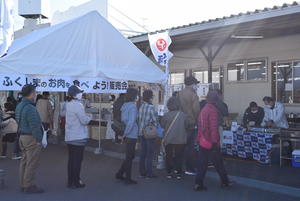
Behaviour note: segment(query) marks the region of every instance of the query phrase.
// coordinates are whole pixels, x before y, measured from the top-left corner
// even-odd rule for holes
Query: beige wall
[[[294,35],[290,36],[267,39],[262,39],[242,40],[241,38],[239,43],[233,43],[225,45],[213,63],[214,66],[224,66],[225,79],[224,80],[224,99],[229,105],[230,112],[237,113],[241,116],[248,105],[250,101],[255,101],[262,106],[262,98],[267,95],[271,96],[271,62],[281,60],[300,59],[300,35]],[[227,65],[230,61],[234,61],[242,59],[253,59],[256,58],[267,58],[268,64],[268,79],[264,82],[241,82],[231,83],[227,81],[227,73],[226,69]],[[174,57],[170,63],[170,72],[182,72],[186,69],[191,69],[198,70],[207,68],[207,64],[199,49],[190,49],[188,50],[174,52],[176,56],[185,57],[194,57],[200,59],[185,59]],[[291,106],[287,104],[287,112],[291,112],[300,113],[300,107],[297,105]]]

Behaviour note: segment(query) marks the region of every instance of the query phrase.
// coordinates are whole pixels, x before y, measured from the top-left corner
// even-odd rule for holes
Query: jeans
[[[126,138],[125,140],[126,146],[126,157],[122,164],[120,169],[119,170],[117,174],[119,176],[123,176],[125,173],[126,180],[130,180],[131,178],[132,162],[135,156],[135,148],[137,140],[137,139]]]
[[[217,173],[218,173],[221,180],[222,184],[226,184],[228,183],[228,179],[226,170],[225,169],[222,155],[220,151],[221,150],[211,150],[213,149],[208,150],[201,147],[199,148],[198,157],[198,167],[197,172],[196,179],[195,183],[201,186],[202,186],[204,185],[203,181],[207,170],[209,160],[213,163],[215,168],[216,168]]]
[[[153,176],[153,162],[155,146],[155,139],[146,139],[143,137],[141,137],[141,150],[140,161],[139,165],[140,175],[149,177]]]
[[[80,184],[80,176],[82,160],[83,160],[84,146],[81,146],[68,144],[68,150],[69,154],[68,163],[68,185],[76,185]]]
[[[197,164],[196,165],[197,157],[197,150],[195,148],[195,143],[196,139],[197,131],[198,130],[194,129],[190,131],[189,130],[189,134],[186,147],[185,150],[185,159],[186,171],[193,172],[197,171],[196,170]]]
[[[173,170],[175,170],[180,174],[182,173],[182,169],[184,152],[185,145],[183,144],[168,144],[165,149],[166,153],[166,169],[168,174],[172,173]]]

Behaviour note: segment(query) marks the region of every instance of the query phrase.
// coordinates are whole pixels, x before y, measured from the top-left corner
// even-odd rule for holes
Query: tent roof
[[[163,82],[165,77],[164,73],[133,44],[120,33],[96,11],[92,11],[84,16],[47,28],[33,32],[21,38],[14,41],[6,56],[0,59],[0,74],[14,74],[66,76],[79,77],[97,77],[113,79],[137,81],[155,83],[159,83]]]

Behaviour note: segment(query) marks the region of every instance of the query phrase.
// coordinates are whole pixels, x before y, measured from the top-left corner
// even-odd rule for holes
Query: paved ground
[[[261,201],[296,201],[300,199],[287,196],[238,185],[226,190],[219,188],[219,183],[216,179],[207,178],[206,182],[209,189],[207,192],[194,192],[191,188],[193,184],[193,177],[186,177],[183,181],[169,180],[165,179],[163,170],[156,173],[161,177],[151,180],[138,179],[139,184],[135,186],[127,186],[113,179],[114,174],[122,161],[107,156],[95,155],[91,153],[85,153],[85,159],[83,164],[82,177],[87,185],[86,189],[74,190],[70,190],[65,187],[66,181],[66,163],[67,157],[66,152],[66,148],[62,146],[50,146],[43,154],[40,170],[38,176],[38,182],[47,192],[41,195],[24,195],[18,191],[18,162],[7,159],[0,161],[0,168],[7,170],[7,188],[0,191],[0,201],[170,201],[196,201],[200,200],[205,201]],[[137,168],[135,165],[134,171],[136,174]]]
[[[284,161],[287,162],[284,166],[280,168],[279,165],[269,165],[261,164],[253,160],[246,160],[229,157],[225,155],[225,162],[227,169],[228,173],[231,175],[258,180],[266,182],[271,182],[271,183],[300,188],[300,180],[298,175],[300,175],[300,168],[295,168],[290,165],[290,161]],[[117,145],[113,143],[108,140],[103,140],[102,145],[105,150],[116,152],[123,152],[123,145]],[[89,145],[96,147],[97,145],[96,141],[91,141]]]

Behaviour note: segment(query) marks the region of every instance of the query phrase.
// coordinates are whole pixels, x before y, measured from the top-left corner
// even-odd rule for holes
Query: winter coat
[[[195,90],[190,86],[186,86],[181,92],[180,90],[178,97],[179,97],[180,105],[181,110],[188,116],[190,123],[196,125],[200,111],[199,98]]]
[[[39,114],[34,104],[31,100],[22,97],[22,101],[17,105],[16,112],[16,120],[18,124],[19,128],[19,132],[22,133],[30,134],[34,137],[35,137],[37,141],[41,142],[43,137],[42,124]]]
[[[48,124],[52,123],[53,119],[53,112],[51,104],[49,100],[47,99],[39,99],[36,104],[36,107],[39,113],[41,119],[43,123],[50,123]]]
[[[165,135],[164,138],[165,145],[172,144],[186,144],[187,142],[187,130],[188,124],[187,115],[180,111],[176,110],[177,111],[172,111],[168,112],[162,117],[161,122],[161,127],[164,128]],[[179,114],[176,120],[173,125],[170,129],[168,134],[166,134],[166,133],[174,119],[178,113],[179,111]]]
[[[245,112],[243,118],[243,122],[244,126],[247,126],[251,121],[254,122],[255,122],[255,126],[260,126],[263,120],[264,116],[264,109],[262,107],[258,107],[258,111],[255,113],[252,112],[250,107],[248,107]]]
[[[216,102],[215,105],[217,107],[218,111],[218,122],[219,126],[222,126],[224,122],[224,117],[227,117],[229,114],[228,107],[226,103],[225,103],[221,100],[220,100]],[[205,106],[207,103],[207,101],[206,100],[202,100],[200,103],[200,110],[202,110]]]
[[[5,136],[7,134],[13,134],[17,133],[18,129],[18,125],[15,119],[15,113],[12,111],[8,111],[10,112],[6,112],[3,116],[3,120],[2,124],[6,124],[5,125],[2,129],[2,135]]]
[[[136,105],[134,102],[128,102],[124,103],[121,109],[121,119],[122,121],[125,125],[125,130],[123,136],[127,138],[136,139],[138,138],[138,130],[137,119],[138,113]]]
[[[219,134],[218,117],[218,112],[219,112],[215,105],[207,103],[203,109],[202,110],[199,116],[198,129],[198,142],[201,147],[207,149],[211,149],[213,144],[216,144],[219,148],[220,146],[220,138]]]
[[[89,135],[87,126],[91,120],[91,118],[85,111],[83,104],[78,100],[73,100],[71,101],[66,103],[66,115],[65,136],[65,140],[66,142],[82,140],[90,138],[89,137]]]

